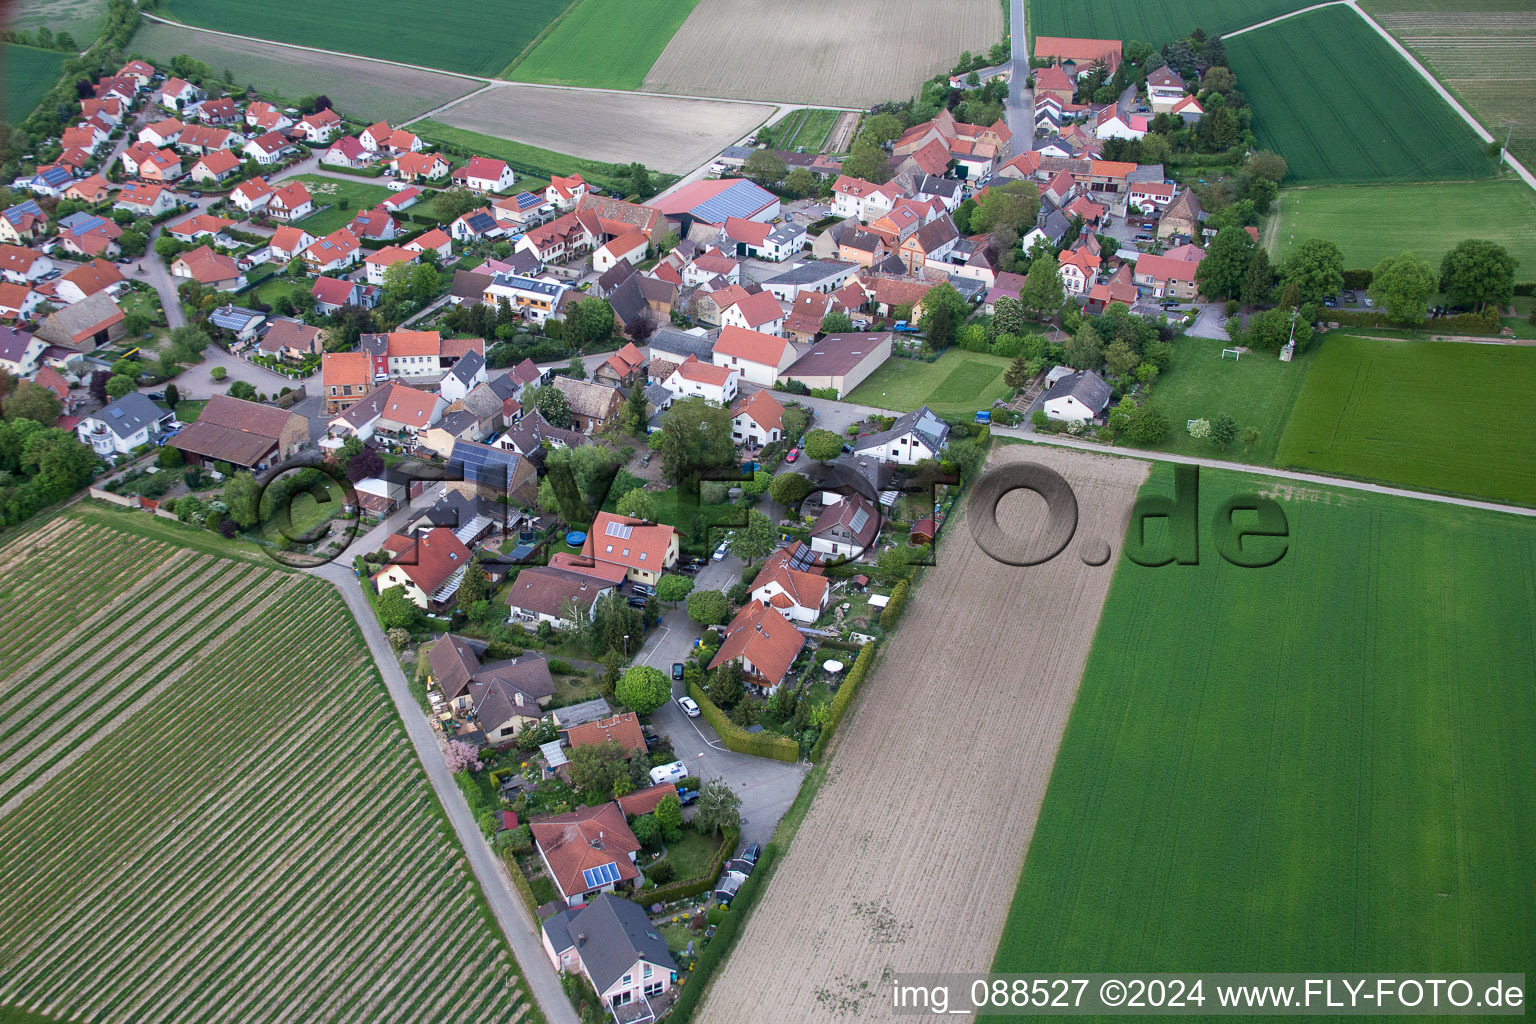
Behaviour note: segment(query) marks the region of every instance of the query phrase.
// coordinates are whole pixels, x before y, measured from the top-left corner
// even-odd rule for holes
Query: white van
[[[653,767],[650,771],[650,778],[653,785],[658,785],[670,782],[675,783],[688,776],[688,772],[682,761],[675,761],[668,764]]]

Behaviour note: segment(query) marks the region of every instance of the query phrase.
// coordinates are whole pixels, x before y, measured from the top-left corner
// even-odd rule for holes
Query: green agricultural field
[[[327,4],[284,0],[171,0],[162,13],[191,25],[245,35],[480,76],[493,76],[511,63],[568,4],[571,0],[520,0],[515,12],[495,0],[472,0],[427,8],[410,0],[330,0]]]
[[[422,114],[480,87],[474,79],[401,67],[355,58],[310,52],[259,41],[226,37],[189,27],[142,21],[132,40],[132,49],[161,65],[177,54],[186,53],[206,62],[221,78],[226,70],[239,86],[253,86],[264,95],[294,102],[306,95],[326,95],[346,115],[368,120],[386,119],[394,124]]]
[[[574,157],[521,143],[458,128],[432,120],[424,120],[412,125],[412,130],[425,141],[465,149],[476,154],[504,160],[519,176],[518,189],[526,187],[524,175],[537,178],[546,183],[552,175],[568,175],[578,172],[587,180],[602,188],[615,190],[621,194],[627,191],[627,179],[615,175],[615,165]],[[652,173],[653,182],[661,183],[675,180],[675,176]]]
[[[66,57],[65,53],[9,44],[0,44],[0,62],[4,63],[0,71],[0,80],[3,84],[3,95],[0,99],[0,119],[10,122],[18,122],[30,115],[42,99],[59,81]]]
[[[1012,393],[1001,378],[1012,361],[1006,358],[950,348],[932,363],[893,357],[879,367],[862,383],[845,397],[845,401],[901,412],[910,411],[926,404],[941,417],[971,417],[975,411],[990,408],[994,399],[1008,398]]]
[[[301,181],[312,194],[317,208],[329,206],[295,224],[318,238],[350,223],[359,212],[371,209],[392,194],[386,187],[357,181],[345,181],[314,175],[301,175],[297,180]]]
[[[106,6],[105,0],[17,0],[7,5],[5,13],[5,28],[13,30],[33,32],[45,26],[54,33],[69,32],[80,50],[87,49],[100,33],[105,18]]]
[[[841,112],[835,110],[818,108],[804,108],[792,112],[776,124],[758,132],[759,139],[771,148],[792,151],[803,147],[805,152],[812,153],[824,151],[830,132]]]
[[[1444,254],[1463,238],[1489,239],[1502,245],[1520,261],[1519,280],[1536,277],[1536,193],[1519,180],[1431,184],[1348,186],[1285,190],[1279,202],[1279,220],[1272,237],[1270,255],[1275,262],[1285,260],[1292,247],[1310,238],[1327,238],[1339,245],[1350,268],[1371,268],[1383,258],[1411,250],[1437,267]]]
[[[6,547],[0,579],[6,712],[0,723],[0,1017],[125,1023],[136,1020],[541,1020],[428,784],[355,622],[335,589],[318,579],[279,568],[250,545],[127,510],[84,503]],[[347,950],[347,956],[316,956],[316,950]]]
[[[517,81],[621,89],[639,89],[648,71],[691,11],[697,0],[579,0],[526,55],[502,75]]]
[[[1536,506],[1536,477],[1531,456],[1536,450],[1536,421],[1523,413],[1536,391],[1536,349],[1510,346],[1382,340],[1330,335],[1316,355],[1278,451],[1278,465]]]
[[[1260,477],[1207,471],[1200,474],[1200,564],[1149,568],[1119,561],[995,960],[994,971],[1474,971],[1487,965],[1536,963],[1536,787],[1536,705],[1529,700],[1536,596],[1522,567],[1536,566],[1536,521],[1411,499],[1288,485]],[[1289,550],[1277,565],[1237,569],[1217,556],[1206,517],[1228,494],[1276,493],[1289,523]],[[1142,493],[1172,493],[1172,466],[1156,466]]]
[[[1168,0],[1164,3],[1150,4],[1133,0],[1095,0],[1091,4],[1069,0],[1029,0],[1029,28],[1031,40],[1040,35],[1135,40],[1158,46],[1173,39],[1184,37],[1197,26],[1208,34],[1229,32],[1310,5],[1311,0]]]
[[[1237,360],[1220,356],[1230,342],[1186,337],[1174,341],[1174,362],[1152,387],[1148,401],[1164,412],[1171,426],[1169,437],[1157,450],[1272,465],[1290,413],[1308,373],[1311,358],[1303,353],[1290,363],[1281,362],[1274,352],[1249,352]],[[1245,451],[1240,442],[1221,452],[1209,441],[1192,438],[1185,427],[1189,419],[1213,419],[1224,411],[1233,417],[1241,429],[1256,427],[1260,438],[1251,451]]]
[[[1253,108],[1255,133],[1261,146],[1281,153],[1289,164],[1288,184],[1312,184],[1475,179],[1493,176],[1496,167],[1471,129],[1358,13],[1336,5],[1226,40],[1229,62]]]

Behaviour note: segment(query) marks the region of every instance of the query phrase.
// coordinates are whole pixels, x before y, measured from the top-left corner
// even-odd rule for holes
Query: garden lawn
[[[657,58],[691,11],[696,0],[578,0],[525,55],[502,75],[517,81],[621,89],[638,89]]]
[[[1200,565],[1147,568],[1120,559],[992,970],[1002,972],[1167,971],[1467,971],[1536,961],[1536,743],[1536,703],[1528,699],[1536,641],[1528,625],[1536,616],[1536,521],[1408,498],[1284,485],[1263,478],[1206,470],[1201,473]],[[1236,568],[1217,557],[1203,515],[1232,493],[1279,491],[1291,545],[1281,562],[1263,569]],[[1171,494],[1173,467],[1160,463],[1142,493]]]
[[[1310,356],[1302,352],[1290,363],[1281,362],[1275,352],[1250,351],[1237,360],[1220,354],[1231,342],[1185,337],[1174,340],[1174,363],[1157,380],[1146,400],[1165,414],[1171,426],[1168,438],[1156,450],[1272,465],[1292,407],[1308,373]],[[1188,434],[1187,421],[1200,418],[1213,419],[1224,411],[1237,420],[1239,432],[1251,426],[1259,431],[1258,443],[1246,453],[1240,442],[1221,452],[1208,440],[1200,441]]]
[[[1273,261],[1284,261],[1293,247],[1310,238],[1325,238],[1339,245],[1348,268],[1373,268],[1381,259],[1411,250],[1438,269],[1441,258],[1458,242],[1469,237],[1497,242],[1521,262],[1516,277],[1522,281],[1536,277],[1536,193],[1519,180],[1478,182],[1323,187],[1285,190],[1279,200],[1279,221],[1270,252]]]
[[[287,277],[274,275],[261,282],[252,290],[258,301],[272,307],[278,299],[284,296],[293,296],[310,291],[314,283],[309,280],[302,281]]]
[[[1536,449],[1536,421],[1529,414],[1531,394],[1536,394],[1536,348],[1518,346],[1378,340],[1336,334],[1323,339],[1278,450],[1277,465],[1536,506],[1536,472],[1531,458]]]
[[[674,881],[681,881],[698,877],[704,874],[718,851],[720,844],[719,837],[705,835],[690,827],[685,827],[678,842],[666,845],[667,859],[673,863],[675,870]]]
[[[162,13],[187,24],[245,35],[480,76],[494,76],[568,6],[569,0],[521,0],[514,13],[495,0],[469,0],[431,8],[429,17],[423,17],[424,8],[411,0],[333,0],[320,4],[295,0],[171,0]]]
[[[48,92],[60,80],[66,53],[6,43],[0,45],[0,83],[4,83],[0,96],[0,118],[11,123],[19,123],[31,114]]]
[[[458,128],[431,120],[423,120],[412,125],[412,130],[425,141],[461,148],[477,154],[503,160],[517,172],[519,191],[528,186],[525,176],[536,177],[547,183],[551,176],[579,173],[588,181],[622,195],[628,192],[627,178],[620,178],[613,173],[615,165],[570,156],[513,141]],[[668,176],[652,174],[653,181],[670,180]]]
[[[903,412],[911,411],[925,404],[941,417],[972,416],[976,410],[990,409],[994,399],[1006,399],[1012,392],[1001,379],[1011,362],[1008,358],[950,348],[932,363],[897,357],[889,359],[843,399],[848,402]]]
[[[1288,184],[1312,184],[1457,180],[1492,177],[1496,167],[1471,129],[1395,51],[1360,16],[1347,7],[1333,5],[1226,41],[1229,63],[1253,109],[1255,133],[1261,146],[1282,153],[1289,165]]]
[[[1310,5],[1313,0],[1169,0],[1156,4],[1130,0],[1096,0],[1088,4],[1075,0],[1029,0],[1028,24],[1031,40],[1042,35],[1143,41],[1156,47],[1174,39],[1186,36],[1197,26],[1208,34],[1229,32]]]
[[[392,194],[386,187],[361,181],[346,181],[313,175],[300,175],[297,180],[302,181],[313,196],[316,207],[329,206],[295,224],[318,238],[350,223],[359,212],[370,210]]]

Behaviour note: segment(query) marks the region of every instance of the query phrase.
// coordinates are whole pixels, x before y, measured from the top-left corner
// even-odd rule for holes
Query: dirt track
[[[887,651],[842,730],[822,789],[707,999],[700,1018],[716,1023],[892,1019],[885,980],[895,971],[987,971],[993,958],[1115,564],[1090,568],[1080,558],[1085,542],[1102,538],[1118,553],[1132,502],[1148,468],[1138,461],[1012,445],[994,454],[991,460],[1042,462],[1068,477],[1081,509],[1076,537],[1061,555],[1042,566],[1015,569],[995,562],[977,547],[963,521],[954,521]],[[1001,525],[1026,537],[1038,532],[1043,501],[1027,495],[1005,498],[998,510]]]
[[[442,112],[438,119],[450,125],[583,158],[612,162],[639,161],[654,169],[672,173],[688,173],[752,131],[775,111],[772,106],[518,86],[503,86],[486,91]]]

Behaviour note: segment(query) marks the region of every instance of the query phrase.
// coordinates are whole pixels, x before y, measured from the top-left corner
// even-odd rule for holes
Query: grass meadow
[[[1156,46],[1187,35],[1198,26],[1209,35],[1227,32],[1271,18],[1308,5],[1307,0],[1169,0],[1163,3],[1151,4],[1134,0],[1096,0],[1086,3],[1075,0],[1029,0],[1029,28],[1031,40],[1040,35],[1135,40]]]
[[[759,141],[777,149],[793,151],[800,147],[809,153],[821,152],[825,149],[831,130],[842,112],[823,108],[804,108],[792,112],[776,124],[758,131]]]
[[[3,86],[3,93],[0,97],[0,119],[14,123],[19,122],[31,114],[47,93],[58,81],[67,55],[61,52],[8,44],[0,44],[0,82]]]
[[[536,38],[548,23],[566,9],[571,0],[520,0],[514,12],[496,0],[464,0],[448,5],[422,5],[411,0],[332,0],[326,3],[277,0],[170,0],[163,13],[186,24],[261,38],[487,77],[496,75]]]
[[[1536,521],[1418,500],[1290,485],[1240,474],[1203,471],[1200,480],[1200,563],[1147,568],[1120,559],[992,969],[1001,972],[1149,971],[1472,971],[1536,961],[1536,772],[1536,704],[1529,699],[1536,644],[1528,625],[1536,615]],[[1236,568],[1216,556],[1205,513],[1231,494],[1254,491],[1277,496],[1289,523],[1289,548],[1281,562],[1263,569]],[[1142,493],[1172,493],[1172,466],[1158,464]]]
[[[950,348],[931,364],[912,359],[893,357],[880,366],[862,383],[845,397],[846,402],[905,412],[926,404],[940,416],[971,416],[975,411],[990,408],[994,399],[1010,397],[1012,391],[1003,382],[1003,374],[1012,362],[1007,358]]]
[[[649,70],[693,8],[696,0],[578,0],[521,59],[506,70],[502,77],[536,83],[638,90]]]
[[[35,32],[38,28],[45,26],[55,33],[66,31],[72,35],[80,49],[86,49],[100,32],[106,15],[106,0],[16,0],[6,5],[5,28],[9,29]]]
[[[386,187],[359,181],[346,181],[315,175],[301,175],[297,180],[301,181],[313,196],[316,208],[329,207],[294,223],[318,238],[350,223],[359,212],[370,210],[393,194]]]
[[[1284,190],[1280,199],[1270,255],[1274,262],[1286,260],[1293,247],[1311,238],[1326,238],[1338,244],[1349,268],[1373,268],[1381,259],[1411,250],[1437,267],[1446,252],[1466,237],[1498,242],[1520,261],[1519,280],[1536,277],[1536,193],[1521,181],[1508,179],[1496,181],[1418,184],[1322,187]]]
[[[1261,146],[1284,154],[1289,166],[1288,184],[1322,184],[1476,179],[1492,177],[1496,168],[1474,133],[1411,67],[1353,10],[1335,5],[1225,41],[1229,62],[1253,108],[1255,133]]]
[[[1536,473],[1531,456],[1536,450],[1536,422],[1527,413],[1536,390],[1536,349],[1515,346],[1380,340],[1333,334],[1322,340],[1278,451],[1277,465],[1536,506]]]
[[[121,509],[81,503],[0,550],[0,611],[5,615],[0,735],[0,1020],[17,1021],[280,1020],[539,1021],[516,967],[436,801],[353,619],[332,586],[277,567],[252,545]]]
[[[1174,362],[1154,385],[1147,399],[1168,417],[1171,433],[1158,450],[1271,465],[1298,394],[1308,373],[1311,357],[1303,352],[1290,363],[1281,362],[1275,352],[1249,352],[1237,360],[1220,355],[1230,342],[1186,337],[1174,341]],[[1220,452],[1208,441],[1194,439],[1185,427],[1189,419],[1213,419],[1224,411],[1238,422],[1240,431],[1251,426],[1259,430],[1258,442],[1247,452],[1240,443]]]
[[[574,157],[518,142],[458,128],[431,119],[412,124],[412,130],[425,141],[468,149],[474,153],[503,160],[517,173],[519,189],[530,188],[528,178],[537,179],[541,186],[547,185],[551,176],[579,173],[590,182],[621,195],[628,191],[628,180],[614,175],[612,164]]]

